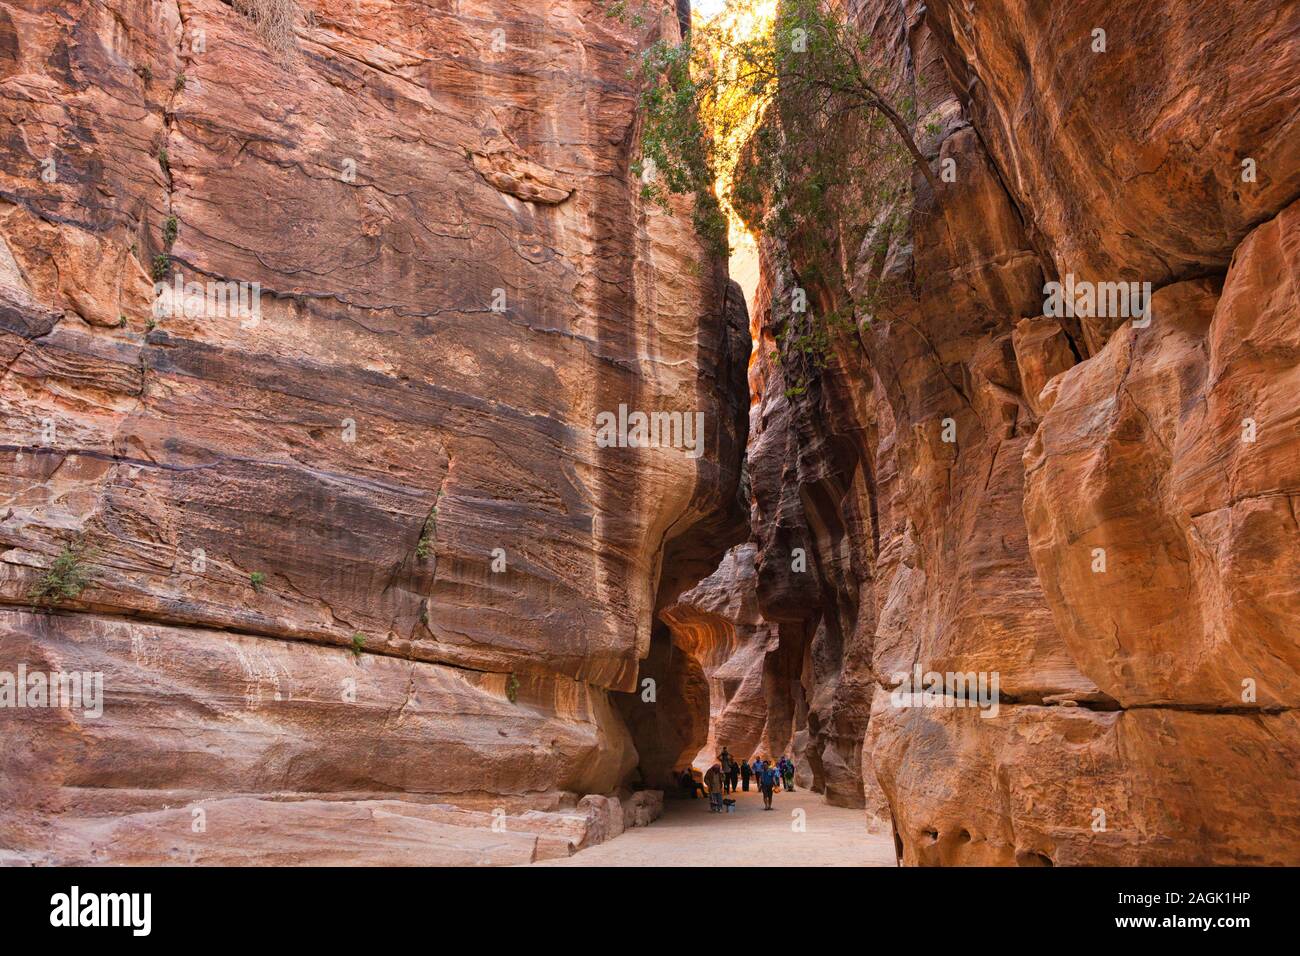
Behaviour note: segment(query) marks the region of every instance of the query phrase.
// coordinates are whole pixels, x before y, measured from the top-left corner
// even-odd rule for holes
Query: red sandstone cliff
[[[934,168],[956,170],[937,195],[913,172],[906,201],[763,236],[750,434],[746,435],[744,304],[692,231],[687,202],[671,217],[643,204],[633,172],[638,133],[629,65],[649,37],[680,30],[675,13],[635,30],[579,1],[480,0],[437,9],[302,0],[290,38],[256,26],[254,0],[0,5],[0,102],[9,121],[0,166],[0,668],[102,672],[103,717],[62,709],[0,710],[0,862],[515,862],[570,852],[651,815],[653,799],[618,789],[638,777],[652,784],[715,746],[797,754],[801,781],[892,831],[905,864],[1300,863],[1298,420],[1300,212],[1300,19],[1292,2],[854,0],[846,5],[903,95],[917,99],[917,135]],[[826,311],[883,276],[897,294],[856,320],[820,370],[772,358],[793,289]],[[597,449],[592,421],[620,406],[705,413],[706,443],[698,459],[671,449]],[[1045,281],[1150,281],[1156,290],[1150,324],[1043,316]],[[889,691],[914,668],[999,674],[1000,711],[896,706]],[[170,281],[258,283],[258,314],[151,314],[154,273]],[[78,555],[83,591],[34,596],[64,554]],[[748,441],[748,501],[736,493]]]
[[[902,95],[917,97],[916,133],[936,172],[953,160],[938,197],[917,173],[897,232],[881,235],[882,208],[862,208],[838,221],[763,236],[764,286],[757,304],[765,351],[750,377],[762,394],[749,450],[761,610],[789,639],[840,663],[829,685],[813,664],[804,672],[831,724],[801,757],[810,764],[862,762],[840,789],[895,832],[902,861],[915,864],[1300,863],[1300,730],[1296,717],[1300,622],[1300,435],[1294,398],[1300,359],[1300,206],[1300,17],[1294,4],[867,1],[847,5]],[[845,303],[863,282],[885,278],[899,294],[856,320],[822,370],[770,360],[796,285],[824,310]],[[1155,290],[1152,322],[1044,318],[1044,283],[1072,274],[1081,281],[1149,281]],[[999,673],[1003,706],[994,720],[968,708],[897,707],[888,692],[918,663],[923,671]],[[816,554],[809,573],[790,573],[793,547]],[[807,233],[820,228],[833,251],[813,252]],[[1091,49],[1096,27],[1107,31],[1107,52]],[[1242,181],[1247,157],[1258,178]],[[837,794],[829,768],[819,781]]]
[[[576,0],[545,5],[495,0],[438,7],[301,1],[287,44],[252,22],[267,3],[113,1],[0,5],[0,101],[7,120],[0,176],[0,345],[4,360],[0,462],[0,667],[102,671],[106,704],[99,720],[62,709],[0,712],[0,856],[23,861],[512,862],[589,841],[607,813],[575,802],[627,782],[638,755],[608,695],[633,689],[657,604],[707,574],[744,526],[735,491],[744,441],[746,321],[721,267],[692,232],[687,203],[673,217],[643,205],[632,170],[637,130],[629,65],[648,36],[680,29],[675,14],[636,31]],[[596,448],[592,422],[621,405],[705,416],[699,457],[671,448]],[[151,313],[153,272],[166,281],[259,283],[259,314]],[[90,583],[79,594],[33,606],[32,589],[69,545],[80,545]]]

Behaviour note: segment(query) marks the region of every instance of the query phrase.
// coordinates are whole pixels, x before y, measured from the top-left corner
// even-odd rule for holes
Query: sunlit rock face
[[[1118,5],[1102,0],[1063,4],[1008,0],[977,4],[940,0],[929,4],[924,26],[935,33],[953,89],[1029,225],[1050,272],[1092,280],[1142,279],[1159,286],[1201,274],[1221,273],[1250,229],[1276,215],[1300,189],[1300,142],[1293,133],[1297,94],[1294,81],[1300,50],[1294,9],[1282,0],[1229,5],[1209,0],[1154,0]],[[1088,350],[1098,351],[1117,323],[1100,319],[1083,322]],[[1255,181],[1242,181],[1246,160]]]
[[[715,572],[660,613],[672,633],[673,647],[696,661],[708,684],[708,736],[691,763],[708,766],[725,747],[734,758],[747,760],[759,753],[770,755],[772,736],[789,738],[791,727],[769,733],[765,666],[769,653],[777,650],[777,627],[763,619],[757,607],[753,544],[745,544],[729,551]]]
[[[1122,328],[1098,355],[1061,376],[1055,400],[1027,453],[1026,511],[1034,557],[1060,629],[1076,660],[1113,697],[1126,706],[1174,704],[1205,710],[1295,708],[1300,702],[1300,555],[1293,491],[1300,486],[1295,391],[1300,385],[1300,303],[1295,282],[1300,256],[1300,206],[1293,205],[1246,237],[1222,281],[1193,280],[1165,287],[1153,296],[1157,319],[1149,328]]]
[[[879,698],[868,730],[875,768],[894,809],[904,865],[1124,865],[1179,865],[1194,860],[1212,864],[1281,865],[1296,861],[1294,835],[1300,816],[1294,748],[1287,748],[1300,732],[1295,714],[1199,713],[1160,708],[1104,712],[1078,707],[1017,705],[988,720],[975,709],[900,709]]]
[[[864,240],[837,246],[834,259],[812,253],[802,231],[761,237],[764,273],[756,308],[762,332],[750,457],[759,606],[767,619],[838,637],[836,673],[805,680],[809,699],[837,695],[863,734],[855,766],[870,825],[893,829],[905,864],[1300,863],[1296,707],[1300,440],[1294,404],[1300,320],[1296,291],[1299,93],[1290,79],[1300,67],[1293,11],[1280,1],[1227,11],[1217,4],[870,3],[850,5],[897,95],[917,98],[916,138],[935,171],[954,170],[936,195],[916,172],[905,209],[851,208],[837,222],[800,226]],[[820,373],[771,356],[796,285],[823,311],[849,303],[847,291],[884,278],[895,292],[836,344]],[[1149,315],[1047,316],[1045,286],[1071,276],[1079,282],[1151,282]],[[997,715],[965,697],[931,706],[900,692],[918,664],[922,672],[998,677]],[[881,236],[887,212],[903,212],[903,229]],[[807,572],[790,570],[795,547],[811,555]],[[1105,28],[1105,51],[1093,52],[1093,27]]]
[[[214,0],[167,6],[117,0],[4,9],[0,94],[11,134],[0,143],[0,345],[4,358],[0,593],[5,599],[0,664],[103,665],[106,697],[100,722],[0,715],[45,756],[26,784],[10,768],[25,757],[6,745],[3,787],[31,786],[31,800],[3,800],[5,854],[101,862],[98,815],[132,811],[136,861],[164,851],[146,835],[190,820],[150,815],[209,798],[300,799],[309,826],[361,799],[552,811],[624,783],[637,761],[630,737],[605,695],[634,689],[657,605],[704,575],[741,532],[735,493],[745,435],[746,322],[721,266],[693,233],[687,200],[671,215],[643,206],[631,168],[637,136],[630,68],[640,43],[680,31],[675,13],[636,31],[583,3],[478,2],[445,9],[304,2],[291,51],[274,50],[234,8]],[[596,418],[621,408],[704,422],[657,447],[597,446]],[[28,614],[32,586],[72,541],[83,544],[90,585],[51,610]],[[298,827],[277,808],[233,815],[251,822],[243,860],[272,859],[278,829]],[[438,842],[412,862],[472,861],[486,842],[443,819]],[[59,807],[69,807],[54,852],[38,835]],[[540,851],[525,839],[483,860],[518,860]],[[180,293],[156,316],[154,274]],[[300,859],[340,859],[307,839]],[[401,843],[372,831],[358,845]],[[394,832],[420,833],[418,813]]]

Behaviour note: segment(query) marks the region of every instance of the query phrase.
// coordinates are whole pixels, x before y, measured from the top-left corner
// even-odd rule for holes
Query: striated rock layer
[[[687,201],[671,216],[642,204],[635,176],[635,91],[627,73],[640,43],[681,29],[672,13],[635,31],[578,0],[546,4],[491,0],[442,8],[303,2],[287,48],[219,0],[0,6],[0,97],[9,133],[0,143],[0,405],[0,666],[103,671],[104,715],[92,720],[70,710],[0,710],[0,851],[8,860],[510,862],[613,832],[577,805],[583,795],[613,793],[638,762],[632,739],[607,694],[634,689],[656,608],[707,573],[744,526],[735,495],[745,434],[746,319],[722,267],[693,234]],[[695,447],[597,447],[596,417],[621,408],[703,419]],[[33,588],[70,546],[88,586],[35,607]],[[581,827],[525,817],[552,810],[590,820]],[[182,294],[154,315],[155,278]],[[206,833],[191,831],[191,808],[211,803]],[[353,833],[352,851],[319,834]]]
[[[779,643],[776,626],[762,619],[757,607],[753,544],[745,544],[729,551],[715,572],[659,614],[671,631],[674,649],[694,660],[707,682],[707,736],[695,753],[683,754],[678,767],[693,764],[705,770],[725,747],[738,760],[749,760],[757,753],[765,756],[782,753],[793,728],[769,725],[769,714],[780,709],[768,705],[788,699],[788,688],[779,685],[779,675],[771,673]]]
[[[1300,380],[1300,261],[1300,21],[1292,3],[990,3],[866,1],[846,5],[891,80],[890,96],[916,98],[916,138],[941,181],[938,196],[916,170],[897,205],[839,204],[839,218],[761,235],[763,278],[755,307],[761,329],[749,454],[759,607],[791,648],[808,646],[809,730],[802,756],[831,798],[865,803],[870,823],[893,828],[905,864],[1300,863],[1300,644],[1300,424],[1294,399]],[[1048,317],[1045,283],[1078,282],[1151,282],[1149,316]],[[773,360],[798,286],[814,309],[855,308],[856,331],[838,336],[822,369],[794,354]],[[998,677],[997,716],[963,690],[926,701],[895,692],[914,670]],[[847,143],[865,133],[850,116],[840,132]],[[811,556],[805,572],[791,558],[800,547]],[[1106,49],[1094,52],[1094,28],[1104,28]],[[897,168],[868,167],[881,182]]]

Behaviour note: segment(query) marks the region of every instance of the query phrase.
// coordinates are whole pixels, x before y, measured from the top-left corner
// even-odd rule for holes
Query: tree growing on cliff
[[[721,199],[720,215],[736,215],[753,230],[783,237],[811,273],[819,263],[853,263],[865,248],[869,258],[881,257],[904,217],[915,168],[938,198],[938,180],[913,136],[916,107],[910,95],[893,96],[891,78],[873,54],[873,39],[821,0],[729,0],[725,9],[706,22],[697,22],[683,42],[658,41],[645,48],[640,61],[643,195],[666,206],[670,194],[691,193]],[[837,334],[854,329],[859,315],[870,315],[882,291],[880,281],[805,274],[800,285],[840,286],[830,298],[850,305],[816,311],[791,307],[778,332],[784,358],[799,356],[819,366]],[[715,221],[707,232],[726,235]],[[853,223],[872,222],[869,230]]]

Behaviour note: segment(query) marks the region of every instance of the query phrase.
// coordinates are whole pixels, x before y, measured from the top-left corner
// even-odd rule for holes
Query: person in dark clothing
[[[751,773],[751,769],[748,762],[742,762],[740,765],[742,788],[744,792],[749,792]]]
[[[731,769],[733,761],[731,756],[725,746],[724,746],[718,758],[718,762],[721,772],[722,789],[724,793],[729,793],[731,789]]]
[[[682,773],[680,780],[681,787],[685,795],[694,799],[698,797],[704,790],[703,784],[696,779],[690,767],[687,767]]]
[[[733,760],[730,769],[730,789],[733,794],[739,791],[740,763]]]
[[[777,771],[765,760],[761,765],[759,781],[760,788],[763,798],[765,810],[772,810],[773,793],[777,778]]]

